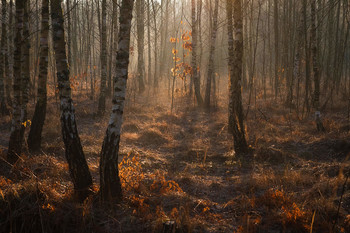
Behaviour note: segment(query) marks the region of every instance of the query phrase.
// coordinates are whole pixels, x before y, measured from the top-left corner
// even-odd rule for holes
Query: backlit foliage
[[[268,206],[273,209],[277,210],[277,212],[284,225],[291,224],[293,224],[300,223],[305,226],[307,226],[307,222],[309,221],[310,214],[303,210],[303,208],[293,201],[291,197],[282,190],[276,189],[271,189],[266,193],[264,198],[266,198],[267,202],[267,206]]]
[[[139,186],[144,179],[144,175],[142,171],[139,154],[135,154],[131,152],[129,152],[122,160],[119,165],[119,169],[122,186],[124,190],[129,191],[140,188],[139,187]]]
[[[173,193],[184,193],[179,184],[172,180],[168,180],[165,173],[158,170],[152,173],[143,173],[139,154],[134,152],[129,152],[122,160],[119,165],[121,181],[123,190],[127,193],[126,197],[133,208],[133,214],[143,218],[146,220],[150,220],[156,218],[164,218],[165,214],[161,205],[156,205],[156,215],[151,214],[153,206],[149,205],[154,202],[154,198]],[[173,216],[175,213],[173,210]]]
[[[191,65],[186,62],[185,59],[189,55],[192,50],[192,43],[188,40],[190,40],[191,33],[187,31],[186,31],[181,34],[180,39],[178,38],[170,37],[170,41],[176,45],[176,43],[180,43],[181,38],[182,46],[182,54],[179,54],[179,50],[175,48],[172,49],[172,54],[174,55],[173,60],[175,62],[175,66],[171,69],[172,75],[177,78],[179,78],[183,80],[188,76],[192,74],[192,69]]]

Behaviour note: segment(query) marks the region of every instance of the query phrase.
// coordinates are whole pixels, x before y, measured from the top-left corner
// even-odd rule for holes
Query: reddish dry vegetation
[[[102,207],[98,204],[99,160],[98,156],[108,120],[108,115],[101,119],[94,116],[95,105],[87,99],[77,99],[77,112],[80,135],[95,184],[93,195],[81,204],[76,203],[72,195],[72,188],[64,155],[64,147],[61,139],[57,106],[53,100],[49,107],[44,136],[42,152],[34,155],[26,152],[14,166],[11,173],[0,177],[0,232],[161,232],[163,223],[169,220],[176,221],[176,232],[350,232],[350,186],[345,184],[350,168],[348,154],[350,150],[349,129],[346,119],[346,110],[339,107],[328,111],[324,120],[327,133],[317,133],[311,117],[301,121],[277,104],[268,104],[261,100],[249,113],[247,121],[248,140],[254,151],[245,157],[236,157],[233,152],[232,136],[227,133],[227,105],[223,104],[208,112],[198,109],[187,98],[177,97],[174,113],[170,113],[168,104],[160,104],[163,99],[137,98],[127,104],[121,145],[120,172],[124,193],[123,204]],[[0,126],[1,133],[2,157],[6,154],[10,118],[2,118]]]

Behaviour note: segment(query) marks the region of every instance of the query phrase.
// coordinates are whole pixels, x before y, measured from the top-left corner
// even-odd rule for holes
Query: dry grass
[[[162,134],[158,129],[152,128],[142,132],[137,141],[138,141],[139,144],[144,145],[161,145],[169,141],[162,135]]]
[[[166,94],[156,99],[140,97],[126,106],[121,144],[120,168],[125,199],[121,205],[112,205],[107,209],[98,205],[99,154],[109,114],[99,119],[94,117],[93,102],[82,98],[77,105],[78,126],[85,153],[94,179],[94,194],[82,204],[77,204],[74,200],[62,141],[60,137],[60,126],[57,106],[53,103],[49,104],[47,123],[44,131],[43,151],[35,155],[24,152],[21,160],[12,168],[10,176],[0,176],[0,232],[160,232],[165,221],[172,220],[176,222],[178,232],[311,232],[340,232],[350,232],[350,185],[345,186],[342,202],[338,214],[338,207],[345,180],[350,170],[350,161],[348,155],[350,150],[349,135],[344,113],[338,106],[339,111],[328,111],[325,115],[325,126],[328,132],[323,134],[316,132],[312,117],[299,120],[297,115],[275,104],[258,100],[258,106],[250,110],[247,120],[249,143],[254,149],[253,156],[236,158],[233,151],[232,138],[227,132],[227,114],[225,105],[219,106],[212,112],[205,112],[191,105],[189,101],[182,97],[176,98],[174,114],[169,114],[169,103],[164,101]],[[0,122],[1,157],[5,156],[9,132],[7,126],[11,118],[2,118]]]

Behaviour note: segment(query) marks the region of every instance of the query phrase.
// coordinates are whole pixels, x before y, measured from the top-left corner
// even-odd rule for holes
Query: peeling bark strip
[[[40,50],[40,62],[39,66],[38,87],[37,93],[38,99],[36,104],[31,126],[28,138],[28,146],[31,151],[35,151],[40,149],[41,145],[42,133],[43,126],[45,121],[46,114],[47,96],[47,91],[46,87],[47,83],[48,67],[48,40],[49,18],[49,0],[42,0],[42,12],[41,27]]]
[[[241,91],[242,68],[243,50],[243,32],[242,11],[241,4],[240,0],[234,0],[232,5],[232,0],[227,0],[227,5],[226,12],[227,10],[228,30],[229,70],[229,131],[233,134],[234,140],[234,148],[236,153],[239,154],[246,153],[248,150],[248,146],[245,137],[245,130],[243,120],[243,111]],[[233,24],[232,15],[234,19],[234,26]],[[232,13],[232,7],[235,12]],[[233,28],[234,30],[234,38],[233,35]]]
[[[200,78],[198,74],[197,67],[197,29],[196,10],[196,5],[195,0],[192,0],[192,59],[191,63],[192,69],[192,78],[194,85],[195,95],[197,100],[197,104],[201,106],[203,105],[203,101],[202,97],[200,93]]]
[[[116,61],[115,65],[116,71],[114,79],[114,94],[112,102],[112,111],[102,147],[100,163],[100,193],[102,202],[116,201],[120,201],[122,196],[121,184],[120,181],[118,167],[118,160],[119,146],[122,122],[122,118],[124,107],[127,80],[128,76],[129,53],[130,43],[130,35],[132,15],[134,0],[122,0],[122,3],[120,11],[120,27],[118,49],[116,56]]]
[[[64,23],[63,14],[61,6],[61,0],[51,0],[51,15],[53,31],[53,43],[54,47],[56,64],[60,102],[62,135],[65,146],[65,155],[68,162],[70,174],[73,182],[75,191],[79,199],[82,200],[86,198],[90,191],[90,188],[92,184],[92,180],[87,163],[85,159],[77,129],[74,110],[73,102],[71,98],[71,90],[69,76],[69,67],[67,61],[65,48],[64,27],[63,28]]]
[[[1,51],[0,62],[0,115],[8,115],[9,111],[6,105],[5,90],[5,79],[6,75],[5,70],[6,65],[5,58],[6,60],[8,55],[7,50],[7,45],[6,40],[7,42],[6,17],[6,0],[2,0],[1,2],[2,8],[2,26],[1,43],[0,47]]]
[[[11,126],[11,133],[10,137],[8,150],[7,159],[12,164],[16,162],[21,154],[22,150],[22,146],[23,138],[21,133],[23,125],[22,126],[21,117],[22,113],[21,112],[22,99],[21,94],[21,88],[22,78],[21,74],[22,48],[22,37],[23,25],[24,11],[24,7],[27,1],[20,0],[16,0],[16,31],[15,40],[14,63],[14,75],[13,90],[14,94],[13,107],[13,114]]]
[[[107,71],[107,39],[106,14],[107,16],[106,9],[106,0],[102,0],[102,17],[101,38],[101,53],[100,57],[101,61],[101,74],[100,93],[98,107],[98,114],[103,114],[105,111],[106,91]]]

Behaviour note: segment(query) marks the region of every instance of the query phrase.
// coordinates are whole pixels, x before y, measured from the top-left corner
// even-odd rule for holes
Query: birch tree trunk
[[[304,104],[306,107],[307,112],[309,112],[310,108],[309,103],[309,96],[311,92],[310,88],[310,74],[311,70],[310,65],[310,59],[308,31],[307,16],[308,18],[307,10],[308,0],[303,0],[303,11],[302,11],[304,19],[303,21],[304,23],[304,28],[303,26],[304,32],[304,42],[305,62],[305,89]]]
[[[8,64],[8,75],[9,76],[5,77],[6,83],[5,88],[6,86],[6,94],[7,102],[8,106],[13,106],[12,101],[11,95],[13,82],[13,53],[14,55],[13,40],[14,31],[13,22],[13,2],[14,1],[10,0],[9,14],[9,18],[8,23],[9,21],[8,28],[9,33],[8,38],[8,54],[7,58]],[[5,63],[6,65],[6,61],[5,59]]]
[[[106,13],[107,15],[106,8],[106,0],[102,0],[102,13],[101,34],[101,52],[100,56],[101,62],[101,75],[100,92],[98,108],[98,114],[103,114],[105,111],[106,91],[107,73],[107,39],[106,30],[107,32],[106,23]]]
[[[150,84],[152,83],[151,79],[152,71],[152,64],[151,49],[152,51],[151,44],[151,28],[150,21],[151,23],[150,14],[151,9],[150,6],[150,0],[147,0],[147,32],[148,54],[148,62],[147,79],[147,83]]]
[[[319,102],[320,94],[320,89],[319,70],[317,56],[316,25],[316,0],[312,0],[311,5],[311,33],[310,37],[312,49],[312,63],[313,67],[314,87],[313,106],[315,110],[315,120],[318,132],[319,131],[325,131],[321,118],[320,107],[320,100]]]
[[[226,12],[227,10],[228,32],[228,39],[229,61],[229,132],[233,134],[234,142],[234,147],[236,154],[240,155],[246,153],[248,150],[248,146],[245,137],[245,129],[243,119],[243,111],[241,89],[242,70],[243,64],[243,24],[242,15],[241,0],[234,0],[232,6],[232,0],[227,0],[227,5]],[[234,26],[232,20],[232,14],[234,19]],[[233,15],[232,12],[232,7],[233,9]]]
[[[199,68],[199,77],[201,77],[201,69],[202,65],[203,49],[202,31],[202,4],[203,6],[202,0],[197,0],[197,26],[197,37],[198,41],[199,54],[197,63]]]
[[[297,43],[296,52],[294,58],[293,77],[293,79],[297,81],[297,83],[300,83],[301,77],[300,68],[301,58],[303,46],[303,31],[304,21],[303,23],[304,18],[301,12],[300,16],[301,21],[297,27],[297,36],[296,34]],[[286,102],[288,106],[293,106],[293,85],[290,85],[289,88]],[[301,8],[300,13],[301,11],[302,13],[304,8],[302,3],[301,2],[300,7]],[[298,96],[299,94],[299,89],[297,95]],[[297,98],[297,102],[298,100],[300,98]]]
[[[2,8],[2,28],[1,41],[0,48],[1,52],[0,61],[0,115],[8,115],[9,111],[6,104],[5,89],[5,79],[6,75],[5,68],[6,67],[5,60],[8,56],[7,51],[7,45],[6,41],[7,39],[6,18],[6,0],[2,0],[1,2]]]
[[[7,104],[8,106],[12,106],[12,100],[11,96],[13,81],[13,56],[14,52],[13,43],[13,38],[15,31],[13,25],[13,2],[14,1],[10,0],[9,18],[8,31],[9,35],[8,36],[8,55],[7,57],[9,73],[8,72],[8,77],[5,77],[6,83],[6,94]]]
[[[215,46],[217,33],[218,17],[218,10],[219,0],[215,0],[215,6],[212,24],[211,34],[210,49],[209,53],[208,70],[207,78],[206,83],[205,102],[205,107],[208,108],[210,107],[211,84],[214,77],[214,64]]]
[[[66,0],[67,10],[67,22],[68,20],[67,27],[67,41],[68,59],[68,63],[71,69],[72,69],[73,64],[72,59],[72,37],[71,22],[72,24],[71,17],[71,10],[70,1],[72,0]]]
[[[35,151],[39,150],[41,146],[42,132],[46,116],[47,94],[47,88],[48,62],[48,53],[49,49],[48,44],[49,22],[49,0],[43,0],[42,3],[41,33],[40,42],[40,54],[38,82],[38,88],[37,93],[38,99],[36,104],[31,126],[30,131],[28,137],[28,146],[31,151]]]
[[[279,78],[278,74],[279,64],[279,27],[278,23],[279,19],[278,4],[278,0],[274,0],[274,34],[275,42],[274,40],[275,46],[275,69],[274,73],[275,77],[275,99],[277,100],[278,95],[279,91]]]
[[[21,77],[22,45],[23,22],[24,14],[24,6],[27,1],[20,0],[16,0],[15,4],[16,6],[16,31],[15,40],[14,63],[14,74],[13,91],[14,95],[13,104],[13,113],[11,127],[11,131],[8,150],[7,159],[12,164],[16,162],[21,154],[22,150],[22,144],[23,140],[21,132],[23,127],[21,120],[21,114],[22,116],[21,108],[22,102],[21,91],[22,75]]]
[[[160,65],[159,72],[159,78],[162,78],[164,74],[164,70],[168,71],[166,70],[168,69],[167,60],[168,62],[166,51],[167,53],[167,48],[169,48],[168,43],[168,34],[169,14],[169,8],[170,0],[161,0],[161,24],[160,28],[161,40],[160,52],[161,56],[160,57],[160,61],[162,61],[162,65]]]
[[[10,50],[12,41],[10,34],[11,34],[10,30],[12,30],[10,22],[9,21],[11,20],[8,20],[8,24],[6,32],[5,41],[5,66],[4,71],[5,76],[4,78],[5,84],[6,100],[8,107],[12,106],[11,92],[11,88],[12,80],[13,80],[11,71],[10,66],[10,60],[12,56],[12,54]],[[11,5],[10,10],[12,10],[12,6]],[[9,112],[10,114],[10,109]]]
[[[137,55],[138,53],[137,62],[137,71],[139,87],[139,91],[140,93],[144,92],[145,88],[144,79],[145,68],[144,61],[144,4],[145,4],[144,0],[136,0],[136,5],[137,35]]]
[[[197,68],[198,64],[197,63],[197,29],[196,10],[196,5],[195,0],[191,0],[192,6],[192,58],[191,62],[192,72],[192,78],[194,85],[195,94],[197,101],[198,106],[203,106],[203,101],[202,97],[200,93],[200,81]]]
[[[62,135],[65,146],[65,156],[68,162],[70,174],[74,185],[74,189],[79,199],[84,200],[90,192],[90,188],[92,185],[92,178],[84,155],[77,128],[73,103],[71,96],[71,90],[69,76],[70,70],[67,62],[66,49],[66,45],[64,35],[64,20],[61,5],[61,0],[51,0],[51,12],[53,32],[53,40],[55,55],[57,73],[57,77],[60,101],[61,121]]]
[[[119,25],[118,16],[118,9],[117,9],[119,2],[115,1],[113,1],[113,12],[115,12],[113,16],[114,23],[113,26],[114,27],[113,32],[114,30],[113,44],[112,59],[111,69],[113,70],[112,77],[114,76],[116,71],[114,66],[112,65],[115,63],[115,59],[116,59],[114,55],[117,52],[118,48],[118,39],[119,31],[118,23]],[[111,86],[112,84],[111,91],[111,95],[113,95],[113,91],[114,85],[113,80],[111,80]]]
[[[155,91],[158,87],[158,50],[158,41],[157,24],[157,12],[155,8],[154,0],[151,0],[153,13],[154,29],[154,74],[153,78],[154,92],[155,94]]]
[[[126,87],[128,75],[129,54],[130,42],[130,36],[133,5],[134,0],[122,0],[122,4],[120,10],[120,20],[119,18],[120,26],[118,48],[115,64],[116,72],[113,80],[114,84],[114,93],[112,103],[112,111],[104,140],[102,146],[100,164],[100,186],[101,202],[120,201],[122,197],[122,193],[118,167],[118,158],[120,138],[126,91]]]
[[[27,118],[27,105],[29,101],[29,94],[30,72],[30,50],[31,46],[30,39],[29,25],[30,21],[29,14],[30,8],[29,3],[30,5],[30,1],[26,1],[24,6],[23,29],[23,36],[21,45],[22,47],[21,51],[22,51],[21,75],[22,76],[21,81],[21,121],[23,125],[25,126],[21,128],[21,139],[23,142],[24,134],[27,124],[26,125]]]

